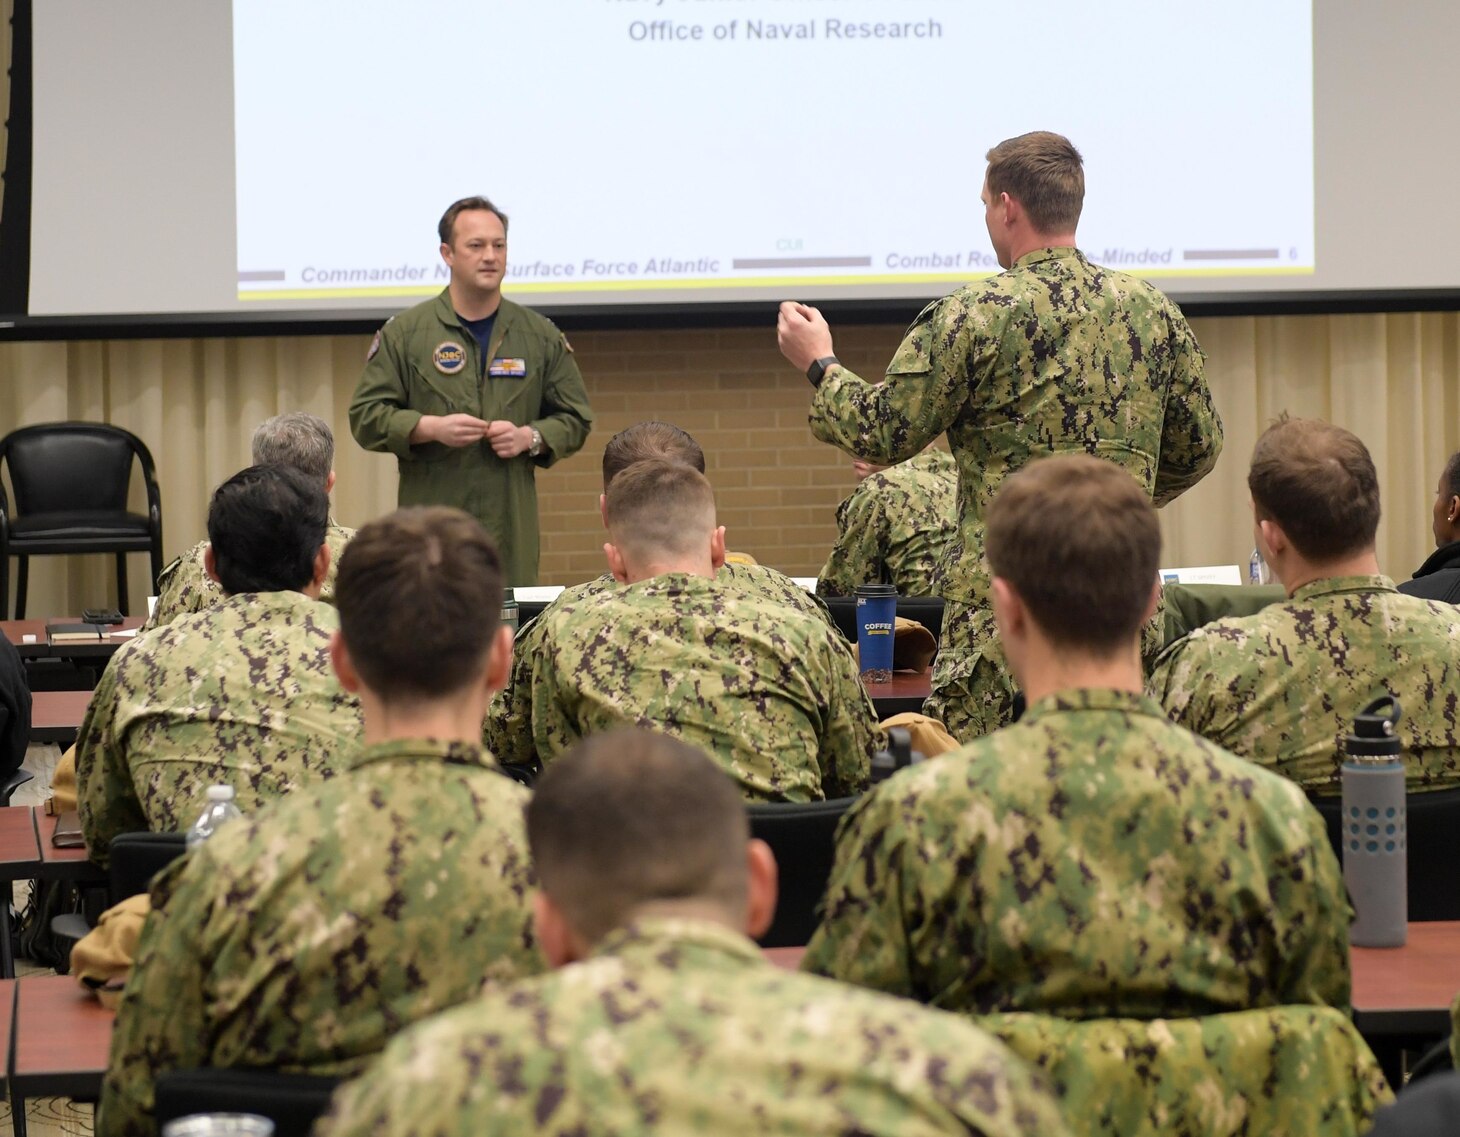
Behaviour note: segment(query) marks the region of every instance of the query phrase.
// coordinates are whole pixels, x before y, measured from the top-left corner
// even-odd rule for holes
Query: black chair
[[[1460,788],[1412,794],[1406,796],[1407,840],[1408,918],[1412,921],[1460,920],[1460,879],[1455,876],[1454,867],[1460,860]],[[1330,840],[1341,861],[1343,857],[1341,830],[1341,798],[1336,795],[1311,799],[1324,819]]]
[[[0,486],[0,596],[8,609],[10,556],[19,559],[15,616],[24,619],[28,581],[28,558],[33,555],[115,553],[119,611],[127,613],[127,579],[125,557],[128,552],[150,552],[152,586],[163,568],[160,494],[152,457],[144,442],[126,430],[103,423],[63,422],[23,427],[0,439],[0,463],[7,467],[15,499],[14,514],[7,494]],[[148,502],[147,517],[128,511],[126,504],[133,461],[141,464]]]
[[[945,602],[941,597],[906,597],[898,596],[896,614],[901,617],[913,619],[928,629],[935,638],[940,638]],[[835,624],[849,642],[855,643],[857,639],[855,597],[827,597],[825,602]]]
[[[197,1113],[250,1113],[266,1117],[274,1122],[274,1137],[309,1137],[314,1121],[326,1111],[333,1091],[343,1079],[330,1077],[241,1068],[203,1068],[167,1071],[158,1076],[155,1089],[155,1119],[159,1130],[175,1119]]]
[[[148,891],[152,877],[186,852],[185,834],[181,832],[130,832],[116,835],[110,843],[109,876],[109,896],[111,904]]]
[[[779,868],[779,897],[774,922],[759,942],[764,947],[800,946],[806,944],[819,923],[817,910],[822,900],[834,861],[836,830],[843,814],[857,798],[849,797],[809,803],[761,803],[747,805],[752,836],[765,841],[773,851]]]
[[[1452,1072],[1426,1079],[1421,1085],[1408,1084],[1399,1094],[1394,1104],[1379,1111],[1369,1137],[1450,1137],[1460,1131],[1460,1074]]]

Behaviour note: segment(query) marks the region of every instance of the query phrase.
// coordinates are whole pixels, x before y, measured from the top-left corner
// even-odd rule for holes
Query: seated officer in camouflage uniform
[[[821,596],[851,596],[859,584],[870,582],[892,583],[901,596],[941,596],[941,566],[957,535],[957,466],[950,454],[932,447],[904,462],[890,466],[878,466],[859,459],[852,461],[861,483],[836,509],[838,538],[819,575],[816,590]]]
[[[939,1134],[1058,1137],[1067,1131],[1052,1100],[1021,1063],[979,1029],[953,1016],[775,968],[748,938],[768,928],[775,904],[776,866],[765,844],[752,840],[734,787],[703,754],[678,741],[644,731],[620,730],[586,740],[545,773],[527,810],[528,835],[543,887],[536,900],[537,931],[555,973],[498,990],[416,1027],[394,1040],[366,1076],[337,1091],[333,1110],[316,1131],[323,1137],[432,1133],[608,1137],[631,1133],[865,1135]]]
[[[582,737],[626,723],[653,727],[704,747],[736,778],[750,801],[806,801],[855,793],[864,787],[882,737],[848,645],[823,619],[766,601],[716,577],[724,558],[724,529],[716,527],[713,492],[703,475],[680,463],[644,460],[617,475],[607,490],[605,509],[610,541],[604,547],[614,576],[624,587],[566,603],[561,600],[541,615],[530,664],[531,744],[536,757],[546,764]]]
[[[1268,429],[1256,444],[1248,477],[1259,546],[1289,598],[1254,615],[1208,623],[1166,650],[1149,679],[1149,690],[1177,723],[1320,794],[1339,794],[1343,742],[1355,715],[1369,700],[1386,693],[1399,699],[1408,788],[1413,792],[1460,785],[1460,709],[1449,694],[1460,688],[1460,610],[1451,604],[1404,595],[1379,570],[1374,540],[1381,510],[1376,470],[1364,444],[1350,432],[1318,420],[1284,419]]]
[[[987,538],[995,612],[1006,654],[1030,704],[1022,720],[944,756],[898,773],[855,805],[842,825],[822,923],[804,956],[807,969],[946,1008],[980,1014],[1024,1010],[1071,1019],[1185,1017],[1292,1003],[1348,1008],[1348,899],[1322,820],[1297,787],[1177,727],[1141,691],[1138,633],[1154,604],[1160,540],[1157,517],[1141,485],[1115,465],[1085,455],[1040,459],[1006,481],[989,512]],[[1050,526],[1055,514],[1082,518],[1078,526]]]
[[[483,732],[486,745],[505,765],[525,767],[533,762],[534,750],[531,731],[532,668],[543,622],[533,620],[518,632],[510,682],[494,701]],[[679,462],[705,474],[705,455],[696,441],[685,431],[669,423],[650,420],[628,427],[609,440],[602,456],[603,490],[599,500],[602,515],[608,487],[617,475],[636,462],[649,459]],[[771,605],[789,607],[835,627],[823,603],[782,573],[764,566],[726,560],[716,572],[716,580]],[[609,572],[593,580],[565,589],[549,608],[581,602],[624,587]]]
[[[511,650],[511,633],[498,625],[504,585],[496,548],[477,522],[459,511],[439,507],[400,511],[361,529],[341,559],[337,595],[340,629],[330,649],[340,684],[361,697],[367,744],[332,778],[229,824],[153,881],[150,912],[119,1010],[96,1131],[126,1137],[154,1133],[154,1081],[165,1070],[198,1067],[264,1067],[333,1075],[357,1073],[401,1027],[473,997],[483,985],[537,974],[544,965],[532,935],[529,897],[534,885],[523,820],[527,791],[505,776],[475,738],[487,701],[505,678]]]
[[[261,424],[253,435],[251,447],[253,465],[287,465],[322,481],[326,495],[333,490],[336,478],[333,466],[334,442],[329,425],[319,417],[301,411],[275,416]],[[220,585],[207,573],[205,563],[206,541],[201,541],[168,565],[158,579],[158,601],[141,630],[146,631],[169,623],[180,615],[201,610],[223,599]],[[335,572],[339,557],[354,531],[330,521],[325,535],[332,556],[329,569],[318,598],[332,604]]]
[[[329,666],[329,640],[338,625],[334,610],[316,601],[331,563],[326,537],[328,499],[319,480],[286,466],[253,466],[224,482],[212,496],[208,521],[211,543],[205,554],[209,572],[218,579],[227,599],[133,640],[114,655],[94,693],[79,732],[76,753],[79,815],[92,860],[106,865],[112,836],[129,831],[185,829],[203,810],[208,785],[229,783],[243,812],[340,768],[341,756],[359,746],[361,723],[359,700],[341,689]]]

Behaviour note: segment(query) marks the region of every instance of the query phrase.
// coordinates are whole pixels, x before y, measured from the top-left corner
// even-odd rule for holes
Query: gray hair
[[[334,442],[331,428],[322,418],[305,412],[290,412],[270,418],[257,428],[252,439],[252,456],[254,465],[282,465],[292,467],[325,483],[333,469]]]

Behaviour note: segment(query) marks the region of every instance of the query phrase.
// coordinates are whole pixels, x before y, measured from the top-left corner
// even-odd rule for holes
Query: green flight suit
[[[394,317],[379,331],[348,410],[352,434],[364,449],[394,453],[400,465],[399,505],[441,504],[459,507],[479,519],[498,544],[508,585],[531,585],[537,583],[539,536],[535,473],[580,449],[593,425],[584,383],[566,338],[550,321],[503,298],[498,310],[487,361],[482,359],[476,340],[460,323],[446,289],[438,296]],[[460,448],[436,443],[410,444],[409,437],[423,415],[447,416],[456,413],[532,426],[540,432],[546,449],[536,458],[524,453],[510,459],[498,458],[486,439]]]

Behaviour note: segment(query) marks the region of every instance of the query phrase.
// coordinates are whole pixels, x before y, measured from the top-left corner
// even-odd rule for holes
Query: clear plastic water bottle
[[[206,792],[208,804],[199,818],[186,833],[185,844],[189,851],[212,836],[221,825],[243,816],[234,802],[234,791],[232,786],[224,785],[209,786]]]
[[[1407,820],[1405,774],[1401,756],[1402,742],[1396,728],[1402,712],[1398,700],[1382,695],[1363,708],[1355,718],[1353,732],[1345,741],[1346,756],[1342,766],[1342,836],[1344,880],[1356,911],[1349,942],[1358,947],[1392,947],[1405,945],[1407,934]]]
[[[1258,547],[1254,547],[1249,562],[1248,584],[1253,585],[1266,585],[1271,583],[1271,571]]]

